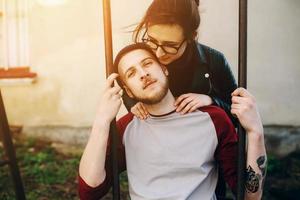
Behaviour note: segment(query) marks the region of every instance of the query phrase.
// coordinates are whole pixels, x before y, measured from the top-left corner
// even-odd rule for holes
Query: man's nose
[[[148,78],[150,76],[148,72],[142,69],[140,71],[140,79],[143,80],[146,78]]]
[[[166,54],[163,49],[159,46],[156,51],[156,57],[159,58],[165,55]]]

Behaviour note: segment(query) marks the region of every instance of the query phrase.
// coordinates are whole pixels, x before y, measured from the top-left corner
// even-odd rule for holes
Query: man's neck
[[[168,91],[164,98],[158,103],[150,105],[145,104],[145,106],[149,113],[155,115],[162,115],[170,112],[176,109],[175,105],[174,107],[175,99],[170,90],[168,90]]]

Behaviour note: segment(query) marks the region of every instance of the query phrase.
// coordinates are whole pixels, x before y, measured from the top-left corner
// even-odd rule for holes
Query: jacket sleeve
[[[213,53],[209,56],[213,56],[213,58],[211,58],[211,64],[210,69],[212,73],[212,84],[213,90],[211,94],[210,95],[213,100],[214,104],[222,108],[228,115],[235,126],[236,126],[237,122],[237,119],[233,116],[232,115],[230,111],[232,102],[231,101],[231,93],[237,88],[237,84],[234,77],[229,65],[223,54],[214,50],[213,49],[214,53]]]

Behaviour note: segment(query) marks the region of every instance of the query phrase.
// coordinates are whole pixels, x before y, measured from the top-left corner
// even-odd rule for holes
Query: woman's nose
[[[166,54],[163,49],[159,46],[156,51],[156,57],[159,58],[165,55]]]

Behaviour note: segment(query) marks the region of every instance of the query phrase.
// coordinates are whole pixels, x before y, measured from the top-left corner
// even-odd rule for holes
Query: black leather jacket
[[[169,72],[169,86],[172,93],[175,97],[187,93],[197,93],[209,95],[214,100],[214,104],[224,109],[228,115],[236,125],[236,119],[230,114],[231,98],[231,93],[238,87],[229,65],[222,53],[209,47],[193,41],[192,43],[188,44],[187,48],[182,56],[177,60],[168,65],[167,68]],[[126,107],[129,110],[136,102],[126,95],[123,95],[123,100]]]

